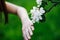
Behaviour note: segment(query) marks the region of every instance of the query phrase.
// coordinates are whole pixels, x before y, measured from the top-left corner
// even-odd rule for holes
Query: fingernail
[[[34,33],[31,33],[31,37],[33,34]]]
[[[28,39],[31,39],[31,37],[28,37]]]
[[[31,29],[34,30],[34,29],[35,28]]]

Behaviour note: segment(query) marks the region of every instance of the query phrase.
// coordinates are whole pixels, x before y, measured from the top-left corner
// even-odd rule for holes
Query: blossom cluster
[[[42,3],[42,0],[36,0],[37,6],[33,6],[33,9],[30,10],[32,22],[35,23],[35,22],[39,22],[39,20],[42,20],[42,16],[40,15],[42,15],[46,12],[45,11],[43,7],[40,7]]]

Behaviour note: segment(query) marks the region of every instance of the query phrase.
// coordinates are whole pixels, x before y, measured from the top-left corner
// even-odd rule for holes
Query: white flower
[[[36,3],[39,4],[43,1],[41,0],[36,0]]]
[[[32,15],[31,16],[33,23],[38,22],[40,21],[38,20],[42,20],[41,14],[42,16],[44,12],[44,11],[42,7],[41,6],[40,10],[38,10],[40,9],[34,6],[32,10],[30,12]]]
[[[31,14],[31,18],[33,23],[38,22],[40,22],[38,21],[43,19],[41,15],[42,15],[46,12],[45,11],[42,6],[41,8],[40,5],[42,4],[42,0],[36,0],[37,4],[37,8],[36,6],[33,6],[33,8],[30,12]],[[39,7],[40,7],[40,8],[39,9]]]
[[[45,9],[44,11],[43,7],[40,8],[40,13],[45,13]]]
[[[42,16],[39,16],[39,19],[42,20]]]
[[[31,9],[30,13],[34,13],[36,11],[37,7],[33,6],[33,9]]]

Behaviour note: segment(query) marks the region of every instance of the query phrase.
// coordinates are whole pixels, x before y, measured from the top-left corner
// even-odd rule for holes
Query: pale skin
[[[32,38],[31,37],[33,34],[34,27],[32,22],[29,18],[27,12],[28,11],[24,8],[20,6],[17,6],[11,3],[7,2],[6,3],[5,1],[8,12],[15,14],[16,14],[20,17],[18,18],[21,18],[22,24],[22,31],[24,39],[24,40],[28,40]]]

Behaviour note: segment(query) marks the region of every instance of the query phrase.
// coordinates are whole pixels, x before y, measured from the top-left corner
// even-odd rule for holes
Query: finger
[[[34,26],[33,25],[32,21],[31,20],[30,25]]]
[[[27,36],[26,35],[25,31],[23,31],[23,34],[24,40],[28,40]]]
[[[34,26],[31,26],[31,29],[34,30]]]
[[[32,39],[31,38],[28,31],[26,31],[26,35],[28,39]]]
[[[33,33],[30,27],[28,27],[29,34],[32,35],[33,35]]]

